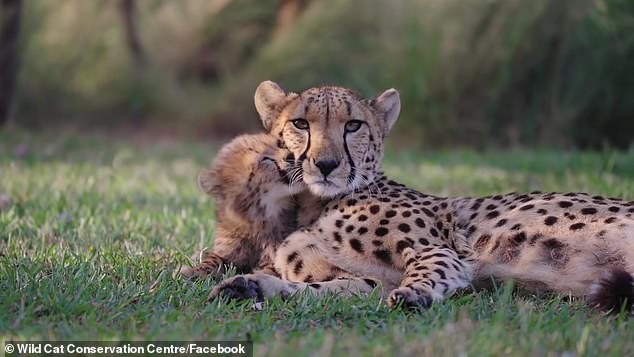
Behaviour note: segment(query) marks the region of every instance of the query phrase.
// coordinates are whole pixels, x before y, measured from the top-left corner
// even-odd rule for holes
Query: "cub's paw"
[[[391,292],[388,297],[387,302],[388,307],[393,308],[400,306],[402,306],[408,309],[416,310],[420,310],[429,308],[433,301],[431,295],[419,290],[408,287],[399,287]]]
[[[253,279],[253,275],[239,275],[234,277],[224,280],[213,289],[208,298],[208,302],[222,296],[230,300],[235,299],[254,299],[257,301],[264,301],[264,294],[257,280]]]
[[[193,267],[186,265],[184,265],[180,267],[180,269],[174,275],[174,277],[180,276],[182,278],[186,280],[192,280],[196,279],[196,271],[195,267]]]
[[[198,265],[192,266],[185,265],[181,266],[179,270],[177,275],[184,279],[194,281],[208,279],[206,278],[220,279],[226,270],[224,267],[219,267],[211,265],[199,264]]]
[[[282,299],[286,299],[290,296],[298,291],[303,287],[305,288],[305,284],[286,281],[274,276],[259,272],[251,274],[236,276],[225,280],[220,283],[214,288],[209,296],[208,301],[214,300],[220,296],[224,296],[230,299],[256,299],[256,301],[261,301],[265,298],[271,298],[279,295]]]
[[[227,266],[224,265],[222,260],[219,256],[215,256],[211,250],[205,249],[197,252],[189,258],[190,260],[195,263],[193,266],[187,265],[182,265],[176,273],[175,271],[174,277],[179,276],[184,279],[189,280],[203,280],[208,278],[221,279],[223,275],[227,270]]]

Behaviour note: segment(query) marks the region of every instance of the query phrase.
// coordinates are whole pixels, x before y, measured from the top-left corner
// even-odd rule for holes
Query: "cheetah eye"
[[[348,132],[354,132],[358,131],[361,127],[363,123],[362,121],[358,120],[351,120],[345,123],[345,131]]]
[[[302,130],[306,130],[309,129],[309,125],[308,121],[302,118],[300,118],[292,120],[293,125],[298,129]]]

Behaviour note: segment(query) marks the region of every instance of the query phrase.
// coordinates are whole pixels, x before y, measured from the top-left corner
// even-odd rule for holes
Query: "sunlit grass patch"
[[[423,312],[389,311],[377,296],[346,299],[334,296],[317,299],[305,296],[267,301],[260,312],[253,309],[251,302],[206,302],[214,281],[185,282],[171,275],[195,249],[209,246],[214,227],[212,203],[197,190],[194,179],[198,171],[208,163],[217,145],[194,143],[172,143],[137,145],[107,138],[76,139],[0,134],[0,225],[0,333],[3,339],[143,339],[254,340],[256,355],[295,356],[318,351],[324,355],[454,355],[545,354],[552,352],[585,355],[626,355],[634,352],[634,324],[622,317],[607,317],[586,308],[582,301],[560,297],[523,296],[504,286],[492,291],[458,295]],[[389,175],[414,187],[435,194],[484,195],[502,191],[543,190],[581,190],[630,199],[634,196],[634,153],[606,153],[602,154],[537,151],[480,154],[472,152],[418,152],[389,150],[384,167]],[[28,145],[28,155],[16,155],[16,146]]]

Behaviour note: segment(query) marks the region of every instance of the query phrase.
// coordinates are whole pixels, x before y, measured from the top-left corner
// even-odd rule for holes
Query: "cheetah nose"
[[[320,160],[315,163],[316,167],[317,166],[324,177],[325,178],[334,170],[338,167],[339,163],[338,161],[334,160]]]

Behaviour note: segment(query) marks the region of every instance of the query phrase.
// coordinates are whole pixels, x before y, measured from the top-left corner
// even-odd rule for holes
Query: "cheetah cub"
[[[200,262],[193,267],[183,266],[179,273],[186,278],[221,277],[228,265],[233,265],[241,272],[260,271],[264,273],[276,275],[272,259],[274,252],[281,241],[301,224],[308,224],[305,219],[311,215],[310,210],[319,206],[312,203],[310,195],[300,193],[306,186],[292,176],[298,172],[293,166],[293,158],[289,151],[278,148],[275,137],[265,134],[239,136],[223,147],[218,154],[210,169],[202,171],[198,177],[198,184],[202,191],[211,196],[215,202],[216,225],[213,249],[208,252],[203,252],[194,256],[192,260]],[[301,202],[311,201],[306,212],[302,213],[300,220],[297,215]]]

